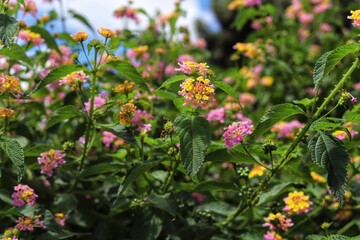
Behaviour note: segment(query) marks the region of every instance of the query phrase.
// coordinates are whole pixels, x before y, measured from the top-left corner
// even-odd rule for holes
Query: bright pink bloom
[[[212,75],[212,73],[210,69],[209,71],[209,66],[205,63],[198,63],[190,61],[186,61],[184,62],[178,63],[180,67],[175,69],[176,71],[180,71],[187,75],[199,75],[205,77]]]
[[[34,190],[27,185],[19,184],[18,185],[14,187],[15,192],[12,194],[13,204],[14,205],[20,207],[26,205],[24,204],[29,204],[30,206],[34,206],[38,197],[37,193],[36,195],[34,191]]]
[[[177,62],[183,62],[188,61],[195,62],[194,56],[193,58],[192,56],[188,54],[183,54],[185,55],[180,55],[177,60]]]
[[[223,108],[221,108],[210,110],[207,116],[207,120],[211,122],[217,122],[217,121],[221,123],[224,123],[225,121],[225,108],[221,107]]]
[[[306,25],[310,24],[313,20],[314,19],[314,15],[311,13],[301,12],[299,17],[299,21],[303,24]]]
[[[253,126],[250,122],[246,121],[241,121],[239,122],[235,122],[230,125],[226,128],[223,130],[225,130],[224,137],[225,145],[226,145],[228,149],[230,149],[235,145],[243,141],[243,139],[246,135],[250,135],[253,131],[254,127]]]
[[[63,158],[67,156],[66,155],[63,151],[50,149],[50,151],[41,153],[40,156],[39,158],[38,156],[38,163],[43,166],[41,166],[41,173],[46,175],[50,177],[53,175],[53,169],[54,169],[65,164],[66,162]]]
[[[24,3],[24,7],[22,4],[20,10],[24,11],[24,14],[29,13],[34,16],[37,14],[38,10],[36,4],[33,0],[25,0]]]
[[[271,231],[267,232],[267,233],[263,235],[264,240],[282,240],[283,238],[278,234],[274,231]]]
[[[245,0],[244,2],[244,6],[252,7],[253,6],[260,5],[262,4],[262,0]]]
[[[102,142],[103,142],[106,148],[110,148],[111,143],[112,143],[117,136],[112,133],[107,131],[104,131],[102,132],[103,136]]]
[[[137,15],[138,11],[138,10],[127,6],[123,6],[115,10],[114,15],[115,18],[125,18],[123,17],[134,20],[137,24],[138,22],[139,24],[140,20]]]

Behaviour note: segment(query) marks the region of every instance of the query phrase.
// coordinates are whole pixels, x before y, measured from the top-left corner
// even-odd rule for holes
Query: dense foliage
[[[178,20],[187,14],[180,1],[175,2],[174,10],[169,13],[151,16],[143,9],[135,8],[131,2],[113,10],[114,17],[121,27],[117,30],[104,27],[94,30],[90,22],[75,10],[41,13],[33,0],[1,0],[0,12],[0,128],[0,232],[4,240],[27,239],[236,239],[252,240],[307,239],[359,239],[360,168],[359,129],[359,60],[360,44],[356,39],[360,24],[359,0],[348,4],[338,0],[273,1],[249,0],[222,1],[225,7],[217,10],[234,21],[222,27],[232,31],[231,39],[239,39],[230,46],[231,55],[220,63],[216,52],[208,51],[205,39],[192,40],[187,28],[178,24]],[[81,22],[87,30],[67,32],[66,21],[70,17]],[[140,32],[129,29],[129,23],[148,22],[148,27]],[[63,5],[62,0],[44,2]]]

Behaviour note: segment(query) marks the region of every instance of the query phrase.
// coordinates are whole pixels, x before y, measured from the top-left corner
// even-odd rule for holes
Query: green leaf
[[[359,237],[354,237],[352,238],[347,236],[341,235],[330,235],[328,238],[328,240],[346,240],[355,239],[359,239]]]
[[[85,25],[93,32],[95,32],[94,29],[87,19],[85,17],[78,13],[73,10],[68,10],[69,13],[71,17],[72,17],[78,20]]]
[[[287,118],[291,116],[301,114],[306,116],[305,112],[299,107],[293,104],[287,103],[283,104],[281,104],[270,107],[262,117],[259,122],[256,126],[254,132],[250,135],[252,139],[256,139],[266,132],[268,130],[275,124],[279,121]]]
[[[0,139],[1,147],[4,151],[5,153],[8,157],[18,169],[18,180],[19,182],[22,178],[24,173],[24,153],[22,148],[20,144],[15,140],[10,138],[4,137]]]
[[[153,205],[151,206],[158,208],[167,212],[171,215],[174,216],[177,214],[178,210],[178,205],[177,203],[171,196],[167,195],[162,196],[154,194],[152,194],[148,196],[148,198],[149,202]]]
[[[93,175],[97,175],[105,173],[117,172],[124,168],[124,166],[119,164],[109,163],[101,163],[87,168],[83,170],[79,176],[81,178],[85,178]]]
[[[226,147],[224,147],[224,148],[213,151],[207,154],[205,158],[205,161],[216,162],[223,162],[242,163],[256,163],[252,158],[239,148],[235,147],[234,147],[232,151],[228,151]]]
[[[262,194],[259,199],[258,205],[260,205],[266,202],[272,201],[272,200],[276,199],[279,195],[281,193],[287,188],[293,184],[291,183],[282,183],[277,185],[276,185],[272,187],[269,191]]]
[[[71,105],[65,105],[67,106],[63,106],[55,110],[53,114],[49,120],[47,124],[46,129],[47,129],[53,126],[58,123],[62,122],[62,121],[70,119],[79,115],[79,111],[75,106]]]
[[[358,43],[351,43],[338,47],[331,51],[324,53],[318,60],[315,65],[313,77],[313,81],[315,86],[315,90],[319,89],[320,86],[323,78],[335,67],[337,63],[343,59],[346,56],[350,54],[354,54],[360,51],[360,44]]]
[[[0,14],[0,39],[2,42],[6,47],[10,47],[17,31],[18,25],[18,24],[17,20],[13,17],[9,16],[5,14]]]
[[[130,184],[136,180],[148,170],[158,165],[163,161],[161,160],[158,160],[154,161],[147,161],[136,165],[129,170],[126,177],[125,178],[124,182],[120,185],[118,192],[118,197]]]
[[[313,122],[310,127],[309,131],[320,131],[318,130],[327,131],[332,130],[336,128],[341,127],[345,122],[344,120],[340,118],[335,118],[329,117],[327,118],[321,118]]]
[[[248,20],[250,20],[254,18],[259,15],[259,12],[254,8],[245,8],[238,12],[234,21],[233,25],[237,30],[241,30]]]
[[[304,239],[309,240],[326,240],[327,238],[321,235],[309,235]]]
[[[203,163],[207,149],[210,143],[211,135],[211,128],[209,122],[204,118],[200,116],[190,116],[180,115],[175,119],[174,123],[175,129],[180,138],[180,151],[182,160],[188,174],[193,178],[199,170]]]
[[[142,77],[138,72],[134,66],[130,63],[126,61],[115,60],[113,61],[109,61],[108,63],[103,65],[105,67],[110,67],[118,71],[120,75],[121,75],[128,79],[126,80],[132,81],[141,86],[146,86],[145,83],[144,79]]]
[[[158,239],[159,236],[161,232],[163,220],[148,209],[144,209],[141,211],[139,211],[135,219],[131,233],[131,239],[144,240],[151,240]]]
[[[30,95],[49,84],[57,80],[59,80],[67,75],[77,71],[87,71],[87,68],[77,65],[64,65],[54,69],[46,75],[44,79],[42,79],[32,92],[28,95]]]
[[[189,78],[189,76],[185,75],[178,75],[174,76],[168,79],[164,82],[162,84],[156,91],[160,90],[160,89],[177,82],[183,81],[187,78]]]
[[[346,169],[349,162],[349,155],[344,145],[340,140],[335,137],[330,134],[332,133],[326,133],[319,131],[316,135],[312,137],[308,143],[308,147],[311,152],[311,157],[314,162],[322,167],[327,170],[328,178],[328,184],[331,190],[339,202],[341,206],[344,204],[344,198],[345,188],[347,177],[347,171]]]
[[[214,81],[213,84],[218,88],[219,88],[232,97],[233,97],[234,101],[239,101],[238,95],[233,87],[232,87],[228,84],[224,82],[220,81]]]
[[[194,190],[195,192],[214,191],[238,191],[238,189],[234,184],[222,182],[212,181],[207,181],[200,183]]]
[[[26,64],[26,65],[31,67],[33,66],[33,62],[27,56],[25,52],[20,46],[16,44],[13,44],[9,47],[11,48],[6,48],[0,49],[0,55],[6,56],[12,59],[20,62]]]
[[[52,148],[48,145],[37,145],[33,146],[29,146],[24,149],[24,156],[27,157],[36,157],[40,156],[40,154],[47,151]]]
[[[33,26],[29,28],[29,30],[35,33],[36,33],[40,34],[41,38],[43,38],[46,44],[50,49],[54,49],[55,50],[59,53],[61,54],[61,53],[56,42],[54,37],[44,28],[35,26]]]

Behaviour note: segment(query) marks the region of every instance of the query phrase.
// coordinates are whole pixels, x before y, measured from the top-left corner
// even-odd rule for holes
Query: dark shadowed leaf
[[[22,178],[24,173],[24,153],[22,148],[20,144],[15,140],[10,138],[4,137],[0,139],[1,147],[4,151],[7,156],[13,163],[17,168],[18,172],[18,180],[19,182]]]
[[[6,47],[10,47],[14,38],[18,27],[18,23],[16,19],[13,17],[1,13],[0,16],[0,39],[2,42]]]

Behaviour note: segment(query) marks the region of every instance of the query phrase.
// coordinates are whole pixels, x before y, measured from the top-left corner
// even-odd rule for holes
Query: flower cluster
[[[22,95],[22,91],[20,87],[20,80],[17,78],[13,76],[6,75],[2,75],[1,77],[0,75],[0,93],[10,93],[14,95],[15,97],[19,97]]]
[[[14,111],[10,109],[6,108],[4,108],[0,107],[0,119],[8,119],[14,117]]]
[[[18,35],[19,39],[21,39],[28,43],[31,43],[37,46],[38,46],[44,43],[44,39],[42,39],[40,34],[32,32],[33,31],[27,30],[21,30]]]
[[[37,14],[38,10],[36,4],[33,0],[25,0],[24,3],[24,5],[21,5],[21,10],[24,11],[24,14],[29,13],[34,16]]]
[[[139,23],[140,20],[137,15],[138,11],[139,10],[126,6],[122,6],[114,11],[114,16],[117,18],[125,18],[123,17],[134,20],[137,23]]]
[[[106,97],[107,94],[106,93],[102,93],[97,96],[95,96],[94,101],[94,111],[97,108],[101,107],[102,105],[106,104],[107,101],[105,97]],[[89,98],[89,101],[85,102],[85,109],[88,114],[90,114],[90,109],[91,101]]]
[[[251,122],[247,121],[238,121],[240,122],[235,122],[230,125],[226,128],[224,129],[225,131],[223,137],[224,137],[225,145],[229,149],[230,149],[235,145],[243,141],[243,139],[246,135],[250,135],[253,131],[254,128]]]
[[[124,139],[118,137],[112,133],[107,131],[103,131],[102,134],[103,136],[102,141],[106,148],[110,148],[110,145],[114,142],[113,149],[115,149],[119,146],[120,146],[124,144]]]
[[[250,179],[255,177],[258,176],[263,176],[266,169],[266,168],[260,165],[254,165],[250,172],[249,172],[248,176]]]
[[[44,152],[40,154],[40,157],[38,157],[38,163],[43,166],[41,166],[41,173],[46,175],[50,177],[53,175],[53,169],[54,169],[65,164],[66,162],[63,158],[67,156],[66,155],[63,151],[59,150],[54,150],[52,149],[47,152]]]
[[[121,105],[121,110],[119,114],[119,120],[120,124],[125,125],[130,124],[131,122],[131,118],[133,115],[136,109],[136,107],[132,101],[127,103],[122,106]]]
[[[286,205],[283,209],[285,211],[289,214],[298,213],[296,214],[306,213],[310,211],[311,210],[311,206],[313,203],[309,200],[309,196],[305,195],[304,192],[300,191],[301,192],[296,191],[289,193],[287,197],[283,199]]]
[[[149,51],[148,53],[149,47],[146,45],[142,45],[137,47],[132,48],[127,51],[126,56],[131,59],[138,59],[147,60],[149,57]]]
[[[84,75],[86,74],[82,71],[78,71],[71,73],[64,77],[59,80],[59,85],[69,85],[73,87],[76,87],[79,83],[83,83],[87,81],[89,77],[90,76]]]
[[[34,231],[34,228],[41,228],[45,229],[46,228],[43,221],[39,218],[42,217],[38,215],[33,218],[29,217],[19,217],[17,221],[17,225],[14,227],[21,231],[30,231],[30,232]]]
[[[215,94],[214,85],[211,84],[209,79],[204,78],[203,76],[200,76],[196,78],[187,78],[184,82],[180,84],[181,89],[182,90],[177,93],[185,98],[184,106],[191,106],[194,108],[201,106],[204,109],[207,103],[215,100],[214,96]]]
[[[24,204],[29,204],[30,206],[34,206],[38,197],[37,193],[36,195],[34,191],[34,190],[27,185],[19,184],[18,185],[14,187],[15,192],[12,194],[13,204],[14,205],[20,207],[26,205]]]
[[[133,113],[132,124],[134,126],[138,126],[136,130],[139,132],[147,132],[151,131],[151,124],[148,123],[148,121],[153,119],[154,117],[153,115],[143,110],[135,110],[134,115]]]
[[[348,19],[353,20],[353,21],[352,25],[356,27],[359,27],[360,25],[360,10],[354,10],[356,11],[351,10],[350,13],[351,15],[347,17]]]
[[[125,80],[124,83],[119,85],[114,88],[114,92],[121,94],[126,94],[131,92],[134,88],[135,84],[132,82],[127,81],[129,80]]]
[[[221,108],[210,110],[207,116],[207,120],[211,122],[215,122],[224,123],[225,121],[225,109],[226,108],[222,107]]]
[[[102,36],[106,38],[115,38],[116,36],[116,32],[112,30],[106,28],[100,27],[102,28],[98,29],[98,33]]]
[[[267,216],[269,217],[264,218],[265,222],[263,225],[263,227],[269,227],[270,230],[280,229],[285,232],[289,230],[287,229],[292,226],[293,226],[292,220],[279,212],[275,214],[271,213]]]
[[[251,7],[253,6],[260,5],[262,4],[262,0],[234,0],[228,4],[228,9],[230,10],[234,10],[241,6]]]
[[[55,222],[59,225],[63,227],[64,225],[65,227],[65,222],[68,218],[69,217],[64,214],[65,213],[57,212],[59,213],[55,213]]]
[[[344,124],[343,127],[347,129],[350,134],[351,138],[353,138],[357,136],[358,135],[358,131],[357,131],[352,128],[358,124],[352,122],[348,122]],[[337,130],[332,133],[333,137],[334,136],[340,140],[350,139],[349,138],[349,136],[347,132],[341,130]]]
[[[73,36],[72,34],[71,37],[74,41],[78,42],[82,42],[86,40],[88,37],[88,33],[84,31],[78,31],[80,32],[76,32]]]
[[[264,240],[283,240],[283,239],[279,234],[274,231],[270,231],[268,232],[263,236]]]
[[[10,228],[6,229],[3,235],[2,240],[18,240],[18,236],[20,232],[17,228]]]
[[[251,59],[255,59],[260,61],[264,61],[265,57],[262,49],[260,48],[259,48],[258,44],[254,43],[243,43],[237,42],[233,47],[233,49],[238,51],[238,52]]]
[[[187,75],[196,76],[200,75],[201,76],[206,77],[210,77],[214,75],[212,71],[210,70],[208,65],[205,63],[199,63],[192,61],[184,61],[180,63],[178,63],[180,68],[177,68],[174,70],[182,72]]]
[[[285,139],[283,138],[293,139],[295,138],[295,134],[296,130],[300,129],[304,127],[304,124],[299,122],[298,120],[293,120],[289,122],[281,121],[276,124],[271,128],[271,132],[277,133],[277,138],[280,138]]]

